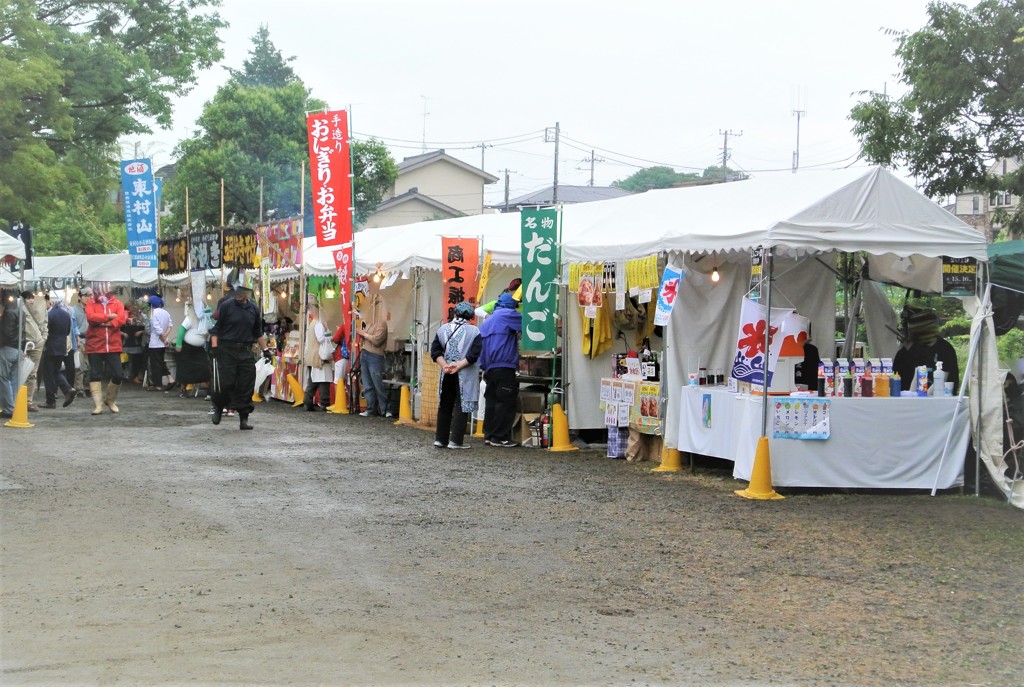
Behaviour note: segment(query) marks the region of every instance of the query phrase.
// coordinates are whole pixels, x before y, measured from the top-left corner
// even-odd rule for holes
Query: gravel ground
[[[125,388],[120,414],[91,417],[87,398],[65,409],[30,414],[34,428],[0,427],[0,622],[0,676],[4,685],[180,684],[339,685],[1024,685],[1022,574],[1024,514],[994,499],[945,494],[793,492],[780,502],[751,502],[732,494],[740,485],[718,466],[691,473],[650,473],[651,464],[609,460],[599,450],[557,454],[527,449],[436,450],[430,433],[377,419],[307,413],[278,402],[262,403],[253,416],[254,432],[239,432],[233,417],[213,428],[204,401]]]

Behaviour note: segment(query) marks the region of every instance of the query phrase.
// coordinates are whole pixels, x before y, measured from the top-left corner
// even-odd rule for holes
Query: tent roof
[[[990,265],[990,277],[992,282],[1024,293],[1024,240],[995,243],[988,245],[988,253]]]
[[[953,216],[883,168],[873,167],[838,171],[774,174],[732,183],[652,191],[627,198],[566,207],[563,211],[563,257],[568,260],[594,260],[638,257],[665,250],[696,253],[752,250],[761,245],[794,254],[835,251],[881,254],[968,257],[986,260],[985,239],[982,233]],[[599,217],[589,214],[600,209],[596,206],[605,206],[610,210]]]
[[[0,261],[10,257],[17,259],[23,259],[26,257],[25,246],[20,240],[4,232],[0,231]]]

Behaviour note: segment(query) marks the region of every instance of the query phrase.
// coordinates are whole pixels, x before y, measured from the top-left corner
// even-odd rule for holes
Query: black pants
[[[467,421],[466,414],[462,409],[461,397],[458,374],[444,374],[441,381],[441,387],[436,427],[435,440],[446,444],[450,443],[461,446],[463,444]]]
[[[492,368],[484,372],[484,380],[486,384],[485,395],[484,429],[485,440],[495,442],[510,441],[516,412],[519,387],[515,369],[509,368]]]
[[[246,415],[250,414],[254,408],[252,401],[256,377],[255,362],[251,344],[220,343],[217,348],[211,350],[211,369],[210,398],[215,407],[232,409]]]
[[[108,381],[113,384],[120,385],[123,379],[123,367],[121,363],[121,352],[112,352],[108,353],[89,353],[89,362],[90,382],[95,382]]]
[[[304,390],[304,406],[306,410],[312,410],[318,406],[314,403],[316,394],[319,389],[319,408],[325,408],[330,405],[330,382],[313,382],[311,378],[312,376],[312,367],[308,366],[306,368],[308,381]]]
[[[162,386],[164,376],[171,377],[170,372],[165,361],[165,356],[166,348],[162,347],[151,347],[147,349],[148,351],[148,382],[150,386]]]
[[[73,388],[67,379],[74,380],[74,371],[73,356],[71,360],[71,366],[67,369],[67,355],[43,354],[40,373],[43,379],[47,406],[55,403],[57,389],[65,393]]]

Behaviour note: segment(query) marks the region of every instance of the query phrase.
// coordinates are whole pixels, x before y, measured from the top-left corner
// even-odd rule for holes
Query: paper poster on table
[[[618,406],[618,420],[617,427],[629,427],[631,404],[621,403]]]
[[[737,344],[730,375],[739,381],[759,385],[764,383],[765,352],[764,348],[766,327],[765,316],[766,308],[747,298],[743,298]],[[781,349],[782,337],[777,335],[785,317],[794,311],[790,308],[772,308],[771,313],[772,328],[769,340],[770,346],[768,353],[768,386],[770,387],[772,375]]]
[[[830,435],[830,400],[815,397],[805,398],[787,398],[775,400],[773,411],[773,438],[809,440],[827,440]]]
[[[522,311],[522,332],[520,346],[522,350],[554,350],[557,344],[556,317],[558,293],[559,264],[557,247],[558,231],[558,211],[554,209],[522,209],[521,214],[521,245],[523,292]]]
[[[669,323],[669,319],[677,297],[684,274],[680,268],[670,264],[666,266],[662,277],[654,319],[654,326],[665,326]]]
[[[702,395],[701,416],[702,427],[708,429],[712,429],[712,394],[706,393]]]
[[[607,402],[605,405],[605,426],[610,427],[618,427],[619,404],[612,402]]]

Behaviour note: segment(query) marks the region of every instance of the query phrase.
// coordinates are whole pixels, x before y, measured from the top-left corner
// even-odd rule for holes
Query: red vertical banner
[[[351,207],[352,203],[348,122],[346,110],[307,115],[307,129],[309,145],[312,200],[317,246],[338,246],[352,241],[353,232]]]
[[[477,305],[479,254],[479,240],[475,238],[451,237],[442,237],[442,276],[448,320],[452,317],[456,304],[467,301]]]
[[[339,285],[338,291],[344,325],[347,333],[351,333],[352,292],[353,244],[350,243],[333,251]]]

